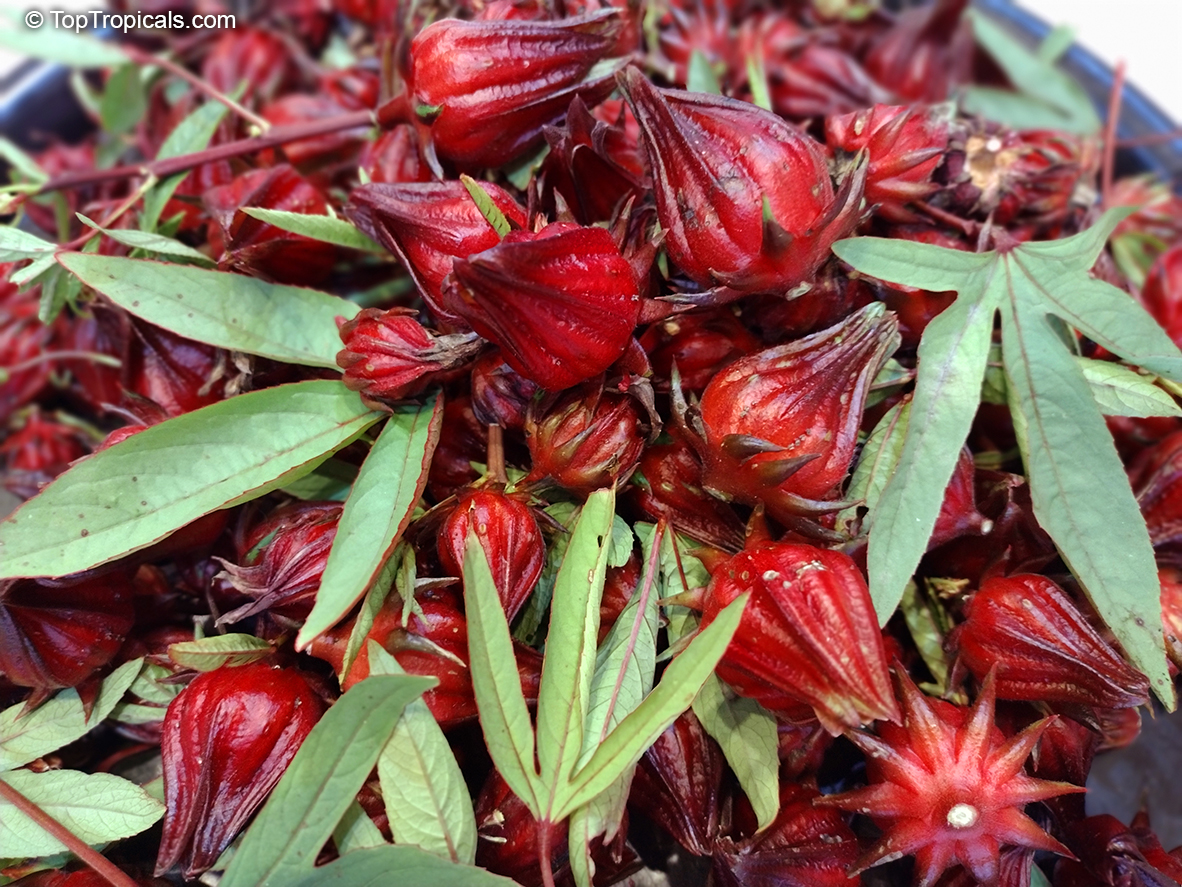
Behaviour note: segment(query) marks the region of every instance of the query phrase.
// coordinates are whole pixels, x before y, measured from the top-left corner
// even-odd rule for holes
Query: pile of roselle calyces
[[[1156,887],[1182,879],[1182,850],[1165,850],[1144,811],[1129,822],[1085,812],[1084,786],[1096,755],[1134,743],[1143,713],[1172,711],[1182,643],[1182,200],[1153,175],[1116,176],[1116,132],[1055,62],[1066,40],[1029,48],[959,0],[893,10],[866,0],[333,0],[280,0],[222,30],[132,28],[105,42],[51,28],[28,37],[28,52],[77,66],[72,84],[96,126],[79,144],[0,145],[9,167],[0,232],[0,480],[18,504],[0,523],[0,884],[65,887],[201,884],[229,887],[574,885]]]

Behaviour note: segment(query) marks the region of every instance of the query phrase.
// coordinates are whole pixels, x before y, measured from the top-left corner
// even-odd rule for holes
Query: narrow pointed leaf
[[[182,242],[159,234],[132,229],[113,229],[105,228],[81,213],[75,213],[81,222],[115,241],[128,246],[153,252],[195,260],[206,265],[216,264],[209,256]]]
[[[434,679],[405,675],[384,675],[367,678],[344,694],[324,715],[305,740],[264,807],[246,833],[220,883],[221,887],[285,887],[311,873],[317,856],[368,777],[405,706],[435,684]]]
[[[97,566],[148,546],[207,513],[257,497],[290,481],[363,433],[381,415],[365,408],[358,395],[334,380],[316,380],[285,385],[237,396],[150,427],[82,460],[0,523],[0,578],[67,575]]]
[[[910,399],[895,405],[883,415],[867,439],[863,447],[844,497],[850,501],[860,501],[868,511],[873,512],[887,484],[896,471],[901,456],[910,414]],[[838,525],[849,530],[856,526],[858,505],[838,513]]]
[[[113,256],[66,253],[58,261],[84,282],[132,314],[185,337],[220,347],[291,363],[337,369],[336,355],[341,348],[335,318],[351,319],[360,309],[354,303],[312,289],[268,283],[259,279],[220,271]]]
[[[215,101],[209,100],[178,123],[165,139],[157,153],[157,159],[161,160],[199,151],[206,148],[228,110],[225,106]],[[159,183],[144,196],[140,222],[141,230],[155,231],[161,214],[179,185],[191,173],[187,171],[173,176]]]
[[[466,544],[463,572],[465,609],[468,621],[469,665],[480,722],[490,757],[509,787],[536,816],[540,814],[543,789],[535,764],[535,738],[532,724],[521,687],[508,624],[484,551],[474,533],[470,531]]]
[[[1155,384],[1152,378],[1141,375],[1122,365],[1110,362],[1076,357],[1076,361],[1080,368],[1101,413],[1106,416],[1146,417],[1182,415],[1182,411],[1170,395]]]
[[[881,624],[885,624],[894,611],[927,546],[939,512],[944,493],[977,410],[999,296],[990,285],[990,268],[970,277],[971,286],[962,285],[961,297],[929,323],[920,345],[916,389],[911,405],[907,431],[896,471],[883,490],[869,520],[868,564],[871,595]]]
[[[417,698],[406,706],[392,735],[381,752],[377,765],[381,791],[395,844],[412,844],[452,862],[470,864],[475,862],[477,839],[475,815],[466,784],[447,739],[424,701]],[[371,674],[404,674],[396,659],[371,639],[368,649]]]
[[[629,767],[636,763],[642,754],[679,715],[687,709],[721,658],[738,626],[748,595],[744,594],[734,601],[668,665],[660,682],[644,701],[611,732],[587,763],[575,773],[571,780],[566,803],[554,818],[559,818],[582,806],[606,789]]]
[[[357,801],[353,801],[333,832],[332,838],[339,854],[344,855],[354,851],[383,846],[387,844],[380,830]]]
[[[511,226],[504,214],[479,182],[467,175],[461,175],[460,180],[476,204],[483,217],[500,237],[504,237],[511,230]]]
[[[26,770],[17,770],[0,774],[0,778],[37,805],[86,843],[96,844],[120,839],[143,832],[163,816],[164,806],[132,782],[109,773],[88,774],[70,770],[54,770],[38,773]],[[66,851],[66,847],[8,802],[0,799],[0,858],[19,858],[45,856]]]
[[[173,643],[168,648],[169,658],[179,666],[205,672],[225,666],[240,666],[269,654],[272,650],[271,644],[264,639],[239,633],[229,633],[222,635],[215,635],[196,640]]]
[[[342,682],[351,669],[375,621],[393,586],[403,557],[409,556],[413,564],[413,553],[408,545],[406,551],[412,553],[400,555],[397,549],[382,568],[377,578],[366,593],[356,617],[346,645],[338,678]]]
[[[443,397],[437,394],[425,404],[396,408],[384,426],[362,466],[345,505],[312,610],[297,636],[296,649],[302,650],[347,614],[373,583],[410,520],[411,513],[425,486],[432,455],[439,438],[442,415]]]
[[[543,815],[554,822],[552,807],[561,805],[564,787],[579,758],[583,747],[595,658],[599,619],[599,608],[611,545],[614,511],[614,490],[601,490],[592,494],[582,509],[555,583],[545,658],[543,663],[537,710],[537,747],[541,781],[547,791]]]
[[[392,887],[395,883],[399,887],[516,887],[515,882],[473,866],[451,864],[414,846],[386,845],[351,852],[299,879],[284,883],[283,887]]]
[[[1035,516],[1050,535],[1097,610],[1135,665],[1148,676],[1156,693],[1171,706],[1173,697],[1160,622],[1160,592],[1153,552],[1142,517],[1110,435],[1080,369],[1041,313],[1015,296],[1002,309],[1003,343],[1008,385],[1019,443],[1030,483]]]
[[[687,90],[693,92],[700,92],[715,95],[722,95],[722,90],[718,78],[709,61],[701,50],[694,49],[691,54],[687,71]]]
[[[843,260],[862,273],[890,282],[903,283],[935,292],[957,290],[964,286],[967,277],[987,268],[993,261],[992,254],[980,254],[951,250],[927,244],[904,242],[893,239],[869,237],[860,237],[839,241],[833,245],[833,251]]]
[[[759,830],[768,827],[779,813],[779,747],[777,723],[773,715],[754,700],[738,696],[713,673],[693,700],[692,708],[706,732],[718,742],[726,759],[756,814]]]
[[[5,226],[0,228],[0,262],[13,262],[31,258],[34,259],[51,257],[54,251],[58,248],[57,244],[45,240],[31,233],[15,228]]]
[[[0,770],[8,770],[22,766],[81,738],[105,719],[135,680],[143,664],[141,658],[122,665],[105,678],[88,717],[77,690],[73,688],[63,690],[31,712],[26,712],[24,702],[18,703],[0,713]]]
[[[385,253],[384,249],[346,220],[330,216],[316,215],[255,207],[243,207],[242,211],[248,215],[282,230],[298,234],[320,241],[348,248],[370,252]]]

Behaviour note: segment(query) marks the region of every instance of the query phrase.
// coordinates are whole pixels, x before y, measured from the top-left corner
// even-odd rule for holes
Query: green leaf
[[[300,881],[313,871],[315,860],[372,770],[406,705],[437,683],[434,679],[405,675],[384,675],[367,678],[346,692],[321,718],[304,742],[248,831],[220,883],[221,887],[278,887]]]
[[[601,743],[589,761],[573,775],[566,794],[566,804],[552,816],[555,821],[584,805],[610,786],[626,769],[636,763],[643,753],[678,716],[688,708],[721,658],[738,626],[749,595],[744,594],[731,603],[667,667],[659,684]]]
[[[206,148],[228,110],[224,105],[211,100],[199,107],[180,122],[167,137],[157,153],[157,159],[162,160],[202,150]],[[140,222],[141,230],[156,231],[160,215],[180,184],[192,171],[186,171],[175,175],[156,185],[144,196]]]
[[[615,501],[613,490],[599,490],[591,495],[582,509],[556,581],[537,704],[537,747],[540,775],[546,794],[536,818],[558,821],[553,811],[562,805],[565,786],[580,757],[584,742],[584,729],[587,722],[599,624],[599,607],[606,573],[612,533]]]
[[[139,66],[131,63],[119,65],[109,76],[100,103],[100,121],[103,129],[112,135],[121,136],[131,131],[142,117],[146,109],[146,96]]]
[[[716,740],[754,810],[761,830],[770,825],[779,812],[779,744],[776,718],[756,701],[739,696],[713,673],[706,681],[693,702],[692,708],[706,732]]]
[[[284,362],[337,369],[336,356],[341,347],[335,318],[351,319],[360,309],[349,301],[310,289],[268,283],[259,279],[226,272],[118,257],[68,253],[59,257],[59,261],[85,283],[131,313],[178,334],[219,347],[267,357]]]
[[[34,58],[76,68],[99,68],[120,66],[127,62],[126,56],[112,43],[108,43],[61,28],[52,27],[52,13],[45,12],[45,25],[36,29],[31,29],[24,24],[17,9],[11,9],[0,13],[0,46],[10,50],[19,57]]]
[[[168,657],[180,667],[194,669],[201,672],[211,671],[224,666],[240,666],[256,660],[270,653],[273,647],[267,640],[236,632],[222,635],[214,635],[197,640],[173,643],[168,648]]]
[[[37,805],[87,844],[98,844],[129,837],[145,830],[162,817],[165,806],[152,798],[140,787],[110,773],[89,774],[68,770],[54,770],[38,773],[26,770],[0,773],[0,778]],[[62,852],[68,849],[7,801],[0,798],[0,857],[38,857]]]
[[[488,193],[478,181],[462,173],[460,179],[484,218],[500,237],[504,237],[511,229],[510,223]]]
[[[513,637],[531,646],[541,645],[544,634],[542,623],[551,603],[554,585],[563,558],[570,540],[569,530],[573,528],[579,512],[578,506],[571,502],[559,501],[545,507],[546,514],[564,528],[564,532],[556,533],[546,547],[543,569],[528,602],[519,615]]]
[[[351,669],[376,620],[377,615],[388,597],[400,567],[404,562],[409,561],[412,570],[414,565],[414,550],[408,545],[404,544],[388,560],[363,598],[347,642],[338,675],[338,679],[343,682]]]
[[[155,425],[77,463],[0,523],[0,578],[66,575],[88,569],[149,546],[204,514],[249,500],[289,482],[362,434],[381,415],[365,408],[358,395],[336,381],[315,379],[240,395]]]
[[[407,705],[377,763],[381,791],[395,844],[412,844],[452,862],[472,864],[476,860],[477,828],[472,803],[466,784],[447,739],[424,701],[418,698]],[[372,639],[368,651],[371,674],[404,674],[396,659]]]
[[[331,216],[300,213],[256,207],[242,207],[245,214],[285,231],[301,235],[319,241],[357,250],[386,254],[384,249],[348,221]]]
[[[329,458],[312,472],[282,488],[282,492],[293,497],[309,501],[346,501],[358,473],[357,466],[336,458]]]
[[[11,227],[0,227],[0,262],[13,262],[25,259],[42,259],[48,256],[52,257],[53,252],[58,248],[57,244],[52,243],[23,230]],[[24,280],[18,278],[17,282],[20,283]]]
[[[399,887],[516,887],[515,882],[473,866],[451,864],[416,847],[388,845],[351,852],[298,880],[284,883],[283,887],[390,887],[395,884]]]
[[[144,231],[129,229],[107,229],[80,213],[76,213],[77,217],[86,225],[100,232],[117,242],[131,247],[153,252],[190,259],[208,265],[214,264],[213,260],[203,253],[175,239]]]
[[[864,444],[845,496],[849,500],[861,500],[866,509],[873,511],[877,505],[883,490],[896,471],[901,455],[910,413],[910,400],[905,400],[892,407],[883,415]],[[857,506],[839,512],[838,525],[847,532],[852,532],[857,524]]]
[[[3,158],[17,175],[35,185],[39,185],[48,180],[49,176],[32,157],[9,139],[0,137],[0,158]]]
[[[374,847],[383,846],[387,844],[380,830],[356,800],[353,800],[331,836],[339,854],[343,855],[355,851]]]
[[[174,673],[172,669],[155,663],[145,663],[133,682],[128,692],[132,695],[147,703],[154,703],[167,706],[180,693],[183,688],[181,684],[163,682],[166,678],[171,678]]]
[[[487,747],[494,764],[512,791],[533,811],[541,810],[539,798],[544,790],[535,765],[535,735],[522,690],[508,624],[484,551],[471,527],[466,543],[463,567],[463,593],[468,624],[469,666],[479,718]]]
[[[52,322],[66,305],[76,300],[81,290],[81,284],[76,278],[66,272],[62,267],[54,265],[40,281],[41,289],[38,316],[42,323],[48,324]]]
[[[438,440],[442,419],[443,397],[436,395],[423,405],[395,408],[365,460],[343,509],[335,539],[317,592],[314,606],[297,636],[296,649],[303,650],[318,636],[336,624],[361,598],[374,581],[410,520],[412,511],[426,484],[431,458]]]
[[[722,96],[722,89],[717,75],[704,53],[700,50],[694,49],[690,57],[687,74],[687,90],[693,92],[699,92]]]
[[[89,717],[76,689],[70,688],[61,691],[31,712],[27,712],[23,701],[0,713],[0,770],[11,770],[52,752],[79,739],[107,717],[137,677],[144,661],[137,659],[124,664],[114,671],[103,681]]]
[[[834,254],[861,272],[888,282],[915,281],[915,287],[935,292],[956,290],[963,286],[967,277],[989,268],[993,263],[992,254],[982,254],[948,249],[928,244],[907,242],[907,249],[900,248],[901,240],[870,237],[860,237],[839,241],[833,245]]]
[[[1063,48],[1063,34],[1052,34],[1040,50],[1032,52],[986,16],[968,11],[977,42],[998,62],[1017,91],[1013,92],[987,87],[969,87],[965,91],[962,103],[964,110],[1019,129],[1054,129],[1087,135],[1097,132],[1102,124],[1085,90],[1067,74],[1054,65]]]
[[[761,109],[772,112],[772,104],[765,65],[761,54],[752,54],[746,58],[746,71],[752,95],[752,102]]]
[[[1111,362],[1075,357],[1101,413],[1106,416],[1145,417],[1182,415],[1182,411],[1172,397],[1154,383],[1153,379],[1139,374],[1122,365]]]

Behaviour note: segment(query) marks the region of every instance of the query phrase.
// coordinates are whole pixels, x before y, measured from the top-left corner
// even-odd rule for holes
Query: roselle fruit
[[[1150,826],[1147,814],[1141,810],[1127,827],[1112,815],[1103,814],[1079,820],[1067,829],[1066,842],[1078,855],[1078,860],[1060,860],[1055,869],[1055,887],[1105,887],[1112,884],[1133,887],[1171,887],[1182,879],[1182,860],[1178,851],[1166,852]]]
[[[415,283],[430,312],[438,322],[466,328],[467,324],[442,305],[442,283],[452,270],[453,261],[496,246],[502,239],[482,214],[461,181],[364,185],[352,191],[345,213],[358,227],[398,256]],[[525,227],[525,212],[505,190],[490,183],[479,183],[496,207],[513,226]]]
[[[19,498],[28,499],[35,495],[41,487],[66,470],[73,461],[82,457],[91,450],[93,443],[80,428],[43,415],[39,408],[25,414],[22,424],[0,443],[0,463],[4,467],[2,483],[7,490]]]
[[[36,698],[43,698],[49,691],[77,685],[113,659],[131,630],[134,618],[131,587],[126,575],[120,572],[108,572],[98,575],[48,579],[0,580],[0,674],[17,686],[34,688]]]
[[[829,117],[825,122],[826,143],[843,158],[851,158],[864,149],[869,154],[864,195],[867,203],[876,206],[876,214],[889,220],[899,222],[913,221],[917,216],[907,205],[921,200],[935,193],[938,187],[931,179],[948,146],[948,127],[952,109],[947,106],[921,107],[876,105],[847,115]]]
[[[1052,580],[1028,573],[986,580],[965,606],[966,617],[955,637],[961,661],[980,679],[995,669],[997,695],[1006,699],[1080,704],[1110,708],[1133,707],[1149,701],[1148,679],[1130,666],[1100,637],[1060,588]]]
[[[994,523],[979,512],[976,505],[975,468],[971,451],[964,446],[958,458],[948,485],[945,490],[944,498],[928,546],[929,550],[961,536],[984,535],[992,530]]]
[[[470,377],[473,410],[478,419],[488,425],[497,425],[508,431],[520,431],[524,428],[530,402],[539,391],[537,384],[523,376],[504,362],[498,349],[494,348],[481,356],[473,366]]]
[[[846,734],[865,753],[870,786],[818,799],[817,804],[868,814],[883,831],[883,837],[858,860],[853,873],[907,854],[915,854],[918,887],[931,887],[942,873],[956,863],[964,865],[980,883],[994,883],[999,876],[999,846],[1014,845],[1070,855],[1066,848],[1040,828],[1022,810],[1028,803],[1084,789],[1025,776],[1023,766],[1050,720],[1038,721],[1008,741],[994,723],[995,694],[992,679],[986,681],[972,709],[960,708],[942,700],[928,699],[900,669],[897,673],[904,714],[901,724],[878,724],[878,736],[857,730]]]
[[[596,490],[622,484],[632,474],[644,449],[647,435],[639,403],[632,397],[592,383],[568,391],[549,407],[532,409],[527,417],[525,432],[532,462],[527,481],[549,480],[570,491],[585,496]]]
[[[15,268],[15,263],[1,263],[0,268],[0,366],[13,367],[26,362],[43,352],[52,338],[52,330],[38,321],[38,300],[32,292],[18,293],[17,286],[9,281],[9,276]],[[8,416],[16,409],[31,401],[47,383],[52,370],[52,363],[40,362],[10,374],[0,382],[0,416]]]
[[[218,402],[225,396],[226,374],[229,358],[225,351],[182,337],[142,320],[131,318],[132,334],[123,368],[125,388],[158,404],[172,417]]]
[[[746,354],[759,350],[760,343],[726,307],[709,311],[683,314],[652,325],[640,338],[640,343],[648,355],[654,372],[659,379],[668,380],[676,364],[683,391],[701,392],[719,370]]]
[[[637,69],[630,68],[619,75],[619,85],[636,114],[653,177],[654,194],[668,254],[682,272],[702,286],[724,285],[736,291],[785,293],[812,276],[828,255],[831,244],[850,233],[857,221],[864,169],[849,177],[835,195],[821,146],[777,116],[745,102],[705,94],[656,89]]]
[[[545,542],[529,505],[528,494],[507,493],[497,485],[489,484],[460,495],[454,507],[440,526],[437,539],[440,561],[449,575],[461,577],[467,534],[472,530],[485,553],[507,619],[511,622],[527,600],[542,571],[545,559]]]
[[[275,786],[325,708],[323,702],[298,670],[255,663],[238,667],[223,667],[201,674],[170,703],[163,724],[161,747],[166,813],[155,873],[160,876],[177,865],[188,879],[211,867]]]
[[[873,303],[831,328],[796,341],[749,355],[733,363],[715,376],[701,396],[700,419],[703,440],[696,443],[704,462],[703,486],[720,496],[751,504],[762,502],[771,516],[795,528],[801,525],[800,517],[835,510],[838,506],[820,501],[830,496],[845,478],[855,450],[861,414],[870,384],[884,361],[899,344],[895,317]]]
[[[717,668],[718,675],[742,695],[753,698],[772,711],[793,712],[802,704],[810,706],[823,727],[833,735],[876,719],[899,720],[899,711],[891,690],[886,653],[867,585],[850,556],[804,544],[765,542],[757,544],[714,567],[703,599],[702,626],[709,625],[722,609],[744,593],[752,593],[733,638]]]
[[[453,263],[453,282],[446,295],[446,308],[463,317],[477,332],[501,348],[503,359],[515,370],[543,388],[558,391],[601,374],[623,354],[640,315],[639,285],[631,266],[607,230],[562,222],[548,225],[536,234],[524,231],[510,232],[497,246]]]
[[[339,332],[345,347],[337,354],[337,363],[344,372],[343,381],[349,389],[359,392],[366,405],[379,409],[413,396],[444,380],[449,372],[460,367],[474,358],[481,344],[475,333],[458,333],[440,336],[433,335],[414,318],[415,312],[410,309],[389,309],[365,308],[349,321],[338,318]]]
[[[335,537],[343,505],[334,502],[298,504],[279,510],[253,529],[245,546],[248,553],[263,543],[263,549],[249,556],[240,566],[221,560],[225,571],[221,574],[236,590],[253,600],[219,617],[219,624],[236,622],[263,611],[270,611],[289,618],[302,619],[309,612]]]
[[[1144,306],[1175,342],[1182,341],[1182,243],[1165,251],[1157,257],[1147,275],[1141,291],[1141,301]]]
[[[624,22],[620,10],[611,9],[557,21],[463,21],[445,18],[424,28],[410,44],[412,100],[417,118],[429,126],[431,144],[438,156],[467,168],[499,167],[541,143],[543,126],[557,122],[577,95],[591,106],[606,98],[614,88],[613,75],[627,59],[609,60]]]

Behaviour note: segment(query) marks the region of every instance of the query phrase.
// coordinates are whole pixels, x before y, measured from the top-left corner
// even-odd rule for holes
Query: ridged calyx
[[[1039,721],[1008,740],[994,723],[995,692],[992,678],[988,678],[971,710],[925,697],[903,672],[897,672],[904,717],[901,724],[879,724],[877,735],[855,730],[846,735],[866,754],[869,786],[846,793],[819,798],[817,804],[868,814],[885,834],[857,863],[852,873],[911,854],[916,857],[916,885],[930,887],[945,870],[960,862],[982,884],[996,883],[999,872],[1001,847],[1008,845],[1045,850],[1070,856],[1069,850],[1042,830],[1022,811],[1026,804],[1067,793],[1084,791],[1082,787],[1032,778],[1022,770],[1050,719]]]
[[[834,735],[878,719],[898,721],[900,714],[890,683],[886,652],[868,588],[852,558],[842,553],[802,544],[768,542],[747,549],[715,567],[705,594],[702,625],[708,625],[724,607],[744,593],[752,593],[738,628],[716,672],[740,694],[755,699],[773,711],[792,711],[802,704],[809,705],[824,728]]]
[[[292,668],[278,669],[262,662],[238,667],[223,667],[200,675],[171,702],[164,719],[161,744],[166,812],[155,874],[161,875],[177,864],[188,879],[211,867],[271,791],[324,710],[324,704],[299,671]]]
[[[966,618],[955,634],[961,660],[980,680],[995,668],[997,694],[1004,699],[1066,703],[1113,708],[1138,706],[1148,701],[1149,687],[1147,678],[1127,664],[1093,629],[1066,594],[1052,580],[1032,573],[987,579],[965,605]]]

